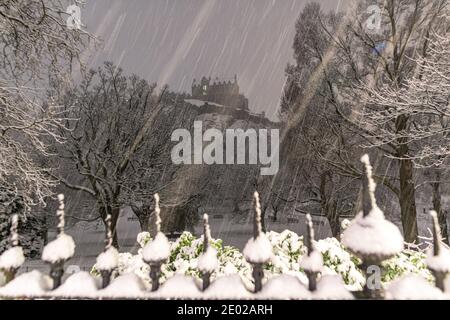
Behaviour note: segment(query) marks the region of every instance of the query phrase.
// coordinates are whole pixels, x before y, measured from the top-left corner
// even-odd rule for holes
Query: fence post
[[[254,280],[254,292],[256,293],[262,290],[262,281],[264,277],[264,273],[263,266],[272,258],[272,246],[262,230],[261,217],[261,209],[259,195],[255,190],[254,195],[253,238],[248,241],[243,252],[246,259],[253,267],[252,275]]]
[[[198,258],[198,268],[201,274],[202,280],[202,291],[204,291],[209,287],[210,283],[210,277],[217,267],[218,264],[217,259],[217,252],[210,244],[211,236],[211,232],[207,214],[204,214],[203,219],[203,251],[202,255]]]
[[[435,286],[441,290],[445,292],[445,287],[444,283],[448,273],[450,272],[450,266],[445,258],[439,258],[442,256],[449,256],[442,253],[448,249],[442,246],[441,241],[441,231],[436,211],[429,211],[433,221],[433,248],[432,252],[429,252],[429,256],[427,258],[427,267],[431,272],[435,280]]]
[[[306,214],[307,228],[307,232],[305,240],[307,249],[307,254],[300,263],[308,278],[308,287],[309,291],[315,291],[317,287],[317,276],[323,266],[323,262],[322,258],[321,253],[315,250],[314,243],[314,232],[312,220],[310,214]]]
[[[19,218],[18,214],[13,214],[12,217],[10,231],[10,239],[11,247],[1,254],[0,259],[0,271],[3,272],[5,279],[5,285],[14,279],[18,270],[25,260],[22,247],[19,246],[19,239],[18,230]]]
[[[57,216],[59,220],[58,227],[57,225],[58,233],[57,238],[46,245],[44,248],[42,256],[42,260],[50,264],[50,276],[53,280],[53,290],[57,288],[61,285],[62,277],[64,274],[64,265],[74,254],[75,245],[72,238],[64,232],[65,223],[64,218],[65,214],[64,209],[65,208],[64,201],[64,197],[63,193],[58,195],[59,206],[57,212]]]
[[[366,278],[366,282],[361,297],[379,299],[384,297],[384,292],[381,283],[381,277],[375,280],[375,285],[372,284],[372,275],[368,273],[369,269],[381,270],[381,262],[394,256],[403,249],[403,238],[398,228],[392,223],[386,220],[383,213],[378,207],[376,203],[375,192],[376,185],[372,176],[372,167],[370,163],[367,153],[360,159],[364,166],[364,174],[362,177],[362,188],[363,192],[362,203],[362,209],[342,234],[342,244],[351,252],[362,260],[361,268],[362,268]]]
[[[155,217],[153,226],[155,231],[155,235],[152,241],[145,246],[142,251],[143,257],[144,262],[148,264],[150,268],[150,272],[149,275],[152,282],[152,286],[151,290],[154,291],[158,290],[159,286],[159,280],[161,272],[161,267],[168,259],[170,255],[170,245],[167,238],[161,231],[161,220],[160,215],[159,196],[157,193],[154,195],[155,203],[155,207],[154,211]]]
[[[107,214],[105,221],[106,222],[105,233],[105,247],[102,253],[100,253],[96,260],[96,267],[99,271],[101,275],[102,279],[102,289],[106,288],[110,283],[112,274],[118,265],[118,252],[116,248],[112,245],[112,241],[111,216],[110,214]]]

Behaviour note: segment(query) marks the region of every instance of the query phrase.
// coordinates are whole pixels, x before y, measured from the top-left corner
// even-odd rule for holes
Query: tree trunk
[[[149,227],[149,219],[148,217],[138,216],[138,220],[140,225],[141,232],[150,232]]]
[[[120,212],[120,207],[113,207],[111,210],[111,230],[113,237],[112,241],[112,245],[118,250],[119,250],[119,246],[117,230],[117,224]]]
[[[43,244],[44,246],[47,245],[48,241],[48,226],[47,215],[48,214],[44,213],[43,220],[43,225],[42,234]]]
[[[327,218],[329,222],[332,234],[332,236],[339,240],[340,240],[341,228],[340,222],[339,219],[339,215],[337,211],[337,205],[336,200],[332,200],[332,204],[328,207]]]
[[[400,187],[399,198],[401,213],[401,218],[404,236],[404,240],[408,243],[418,242],[418,237],[417,216],[415,198],[415,186],[413,174],[413,164],[412,160],[408,159],[409,147],[409,142],[407,137],[403,136],[397,139],[398,147],[398,155],[400,168],[399,169]],[[409,117],[402,115],[396,119],[395,128],[397,133],[407,130],[409,123]]]
[[[322,213],[327,219],[329,223],[331,231],[333,237],[337,238],[339,241],[341,231],[339,219],[339,215],[337,211],[337,204],[335,199],[329,199],[329,197],[326,190],[327,178],[329,174],[325,170],[320,176],[320,186],[319,193],[320,191],[321,203],[320,201]]]
[[[112,244],[112,246],[116,248],[118,251],[120,247],[119,246],[118,238],[117,233],[115,230],[113,233]]]
[[[261,212],[261,227],[263,232],[265,233],[266,231],[266,226],[265,219],[267,207],[266,205]]]
[[[119,245],[117,231],[116,233],[117,224],[120,212],[120,207],[115,205],[107,205],[107,207],[104,206],[100,206],[99,211],[103,222],[106,229],[106,220],[105,222],[108,213],[111,214],[111,232],[113,237],[112,240],[112,244],[115,248],[119,250]]]
[[[413,178],[413,164],[411,160],[407,159],[400,159],[400,195],[399,202],[400,200],[401,218],[404,236],[405,241],[409,243],[417,242],[418,238],[417,215],[416,211],[415,194],[415,186]]]
[[[150,232],[154,237],[154,230],[150,230],[150,226],[154,223],[150,223],[150,219],[152,216],[153,210],[151,206],[149,205],[143,204],[142,206],[132,205],[131,204],[131,208],[133,212],[137,218],[139,222],[141,231],[144,232]]]
[[[432,198],[433,208],[437,214],[438,220],[441,230],[441,236],[443,241],[447,244],[449,244],[446,212],[442,210],[441,197],[440,186],[441,178],[440,171],[436,170],[435,180],[431,184],[433,192],[432,193]]]

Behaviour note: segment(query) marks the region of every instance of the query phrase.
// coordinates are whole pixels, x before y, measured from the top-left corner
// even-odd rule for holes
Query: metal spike
[[[261,208],[260,203],[259,194],[256,190],[254,193],[254,211],[255,209],[254,218],[254,236],[253,234],[254,239],[258,238],[258,236],[262,233],[261,216]]]
[[[308,252],[308,254],[309,256],[314,249],[313,246],[314,236],[314,232],[312,220],[310,213],[306,215],[307,227],[307,232],[305,242]]]
[[[434,256],[438,256],[440,252],[441,240],[441,229],[439,225],[438,219],[436,211],[433,210],[429,212],[431,216],[433,221],[433,254]]]

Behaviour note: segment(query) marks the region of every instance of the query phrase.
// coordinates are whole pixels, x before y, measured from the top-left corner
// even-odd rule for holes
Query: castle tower
[[[230,79],[220,81],[217,76],[211,83],[211,77],[207,78],[204,75],[199,82],[194,79],[192,86],[192,98],[204,101],[213,102],[231,108],[248,110],[248,99],[244,95],[240,94],[237,76],[235,73],[233,81]]]

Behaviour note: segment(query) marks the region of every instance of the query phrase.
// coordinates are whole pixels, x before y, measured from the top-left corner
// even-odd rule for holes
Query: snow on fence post
[[[450,253],[449,249],[443,246],[441,240],[441,232],[436,211],[432,210],[430,214],[433,220],[433,248],[429,250],[428,255],[426,261],[428,269],[430,270],[435,280],[435,286],[444,292],[445,288],[444,282],[447,276],[450,272]]]
[[[264,275],[263,266],[272,259],[272,245],[262,230],[261,219],[261,208],[260,204],[259,193],[255,190],[254,197],[254,210],[255,208],[253,224],[253,237],[248,240],[243,252],[246,259],[253,267],[252,275],[254,280],[254,292],[256,293],[262,290],[262,282]]]
[[[300,263],[300,267],[304,270],[308,278],[308,287],[309,291],[315,291],[317,287],[317,275],[321,270],[323,266],[323,261],[321,253],[315,250],[314,243],[314,232],[312,220],[310,214],[306,214],[307,226],[307,232],[305,241],[307,249],[307,255],[303,257]]]
[[[58,195],[59,206],[57,211],[58,223],[57,230],[58,234],[55,240],[51,241],[44,247],[42,255],[42,260],[50,264],[50,276],[53,280],[53,289],[58,288],[61,284],[61,279],[64,273],[64,263],[70,259],[73,255],[75,250],[75,244],[72,237],[64,233],[65,222],[64,219],[64,197],[63,193]]]
[[[362,260],[361,268],[364,272],[366,276],[366,283],[363,290],[363,296],[367,298],[380,298],[384,297],[384,292],[381,285],[381,279],[374,278],[368,271],[371,270],[381,270],[381,262],[394,256],[403,250],[403,238],[399,230],[395,225],[384,218],[384,214],[377,205],[375,195],[375,191],[376,185],[372,176],[372,167],[370,163],[368,155],[362,156],[361,161],[364,165],[365,173],[362,180],[363,196],[362,212],[359,212],[355,218],[342,234],[342,244],[351,252]]]
[[[105,233],[105,247],[103,252],[99,254],[96,260],[96,269],[100,272],[102,279],[102,288],[106,288],[110,284],[111,276],[114,271],[118,266],[119,254],[116,248],[112,244],[111,218],[111,214],[108,214],[105,220],[106,224]]]
[[[202,290],[205,291],[209,287],[211,274],[215,271],[218,265],[217,257],[217,253],[216,249],[212,247],[209,243],[211,238],[211,232],[207,214],[204,214],[203,219],[203,251],[202,255],[198,258],[198,268],[201,274],[202,278]]]
[[[155,207],[154,212],[155,216],[154,223],[155,237],[142,249],[142,254],[144,262],[150,266],[150,276],[152,283],[152,291],[158,290],[159,286],[159,280],[161,272],[161,267],[168,259],[170,255],[170,244],[167,238],[161,231],[161,220],[160,215],[159,196],[157,193],[154,195],[155,203]]]
[[[4,274],[5,278],[5,284],[13,280],[18,270],[25,260],[22,247],[19,246],[19,242],[18,227],[19,219],[18,214],[13,214],[11,220],[10,237],[11,247],[0,255],[0,271]]]

